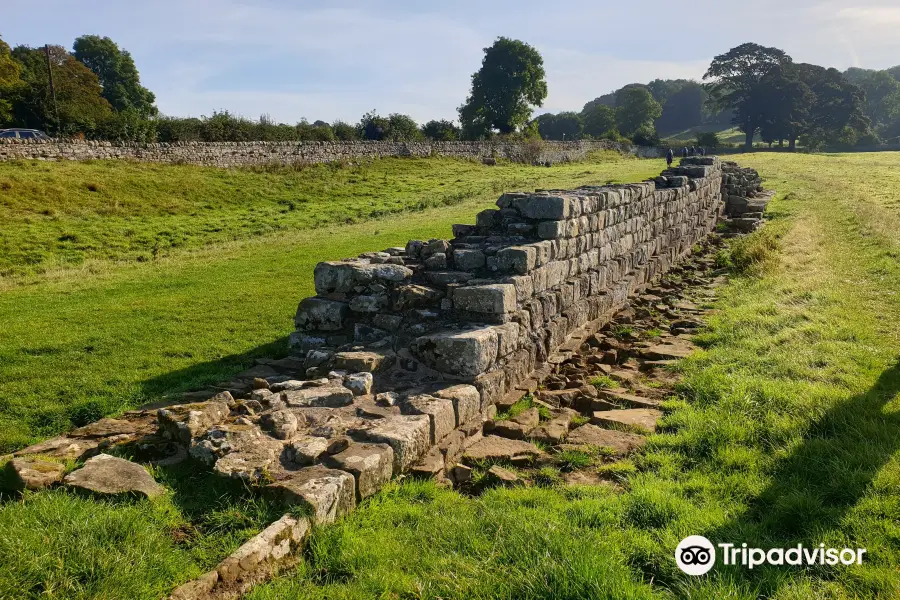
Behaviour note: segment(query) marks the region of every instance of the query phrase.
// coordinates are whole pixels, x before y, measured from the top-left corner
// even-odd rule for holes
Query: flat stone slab
[[[314,466],[299,470],[290,477],[267,486],[268,490],[288,505],[300,505],[308,507],[311,511],[313,521],[318,524],[332,523],[337,518],[355,508],[355,484],[354,477],[346,472],[321,466]]]
[[[312,387],[281,392],[281,398],[288,406],[299,407],[341,407],[353,403],[354,394],[351,390],[339,385],[330,385],[332,386]]]
[[[230,410],[226,402],[209,401],[196,403],[179,405],[159,409],[158,413],[159,428],[165,437],[187,443],[193,438],[197,437],[214,425],[222,423],[230,414]]]
[[[25,456],[11,459],[5,466],[13,488],[19,490],[39,490],[54,484],[62,480],[65,470],[64,464],[42,456]]]
[[[636,408],[634,409],[623,409],[604,411],[597,411],[592,414],[591,422],[596,425],[612,425],[610,426],[622,425],[638,427],[649,432],[656,432],[657,420],[664,415],[661,411],[652,409]]]
[[[526,456],[538,456],[544,453],[536,446],[527,442],[489,435],[470,446],[464,453],[464,459],[471,461],[494,460],[509,460],[515,457]]]
[[[356,492],[357,500],[361,500],[376,493],[381,487],[390,481],[393,471],[393,450],[388,444],[353,443],[346,450],[326,458],[325,465],[351,473],[356,481]]]
[[[150,498],[162,495],[165,491],[142,466],[120,458],[105,454],[99,454],[86,462],[82,468],[72,472],[64,478],[64,483],[68,486],[104,495],[117,495],[133,493],[143,495]]]
[[[465,384],[448,387],[434,393],[434,397],[448,399],[452,401],[456,415],[456,422],[458,426],[467,423],[478,415],[480,410],[480,394],[474,386]]]
[[[58,436],[15,452],[14,456],[44,455],[62,459],[71,459],[75,460],[85,458],[94,454],[102,443],[102,439],[86,438],[70,438],[66,436]]]
[[[595,447],[604,447],[613,449],[617,455],[624,456],[641,447],[646,443],[646,437],[628,432],[607,429],[590,424],[585,424],[571,431],[566,439],[566,443],[570,445],[583,445]]]
[[[655,408],[659,406],[661,402],[660,400],[648,398],[627,393],[608,390],[600,390],[599,394],[604,399],[624,405],[633,408]]]
[[[385,363],[388,357],[384,354],[375,352],[359,351],[337,352],[333,358],[332,367],[337,370],[343,370],[349,372],[375,372]]]
[[[685,358],[694,352],[694,347],[685,343],[680,344],[657,344],[641,350],[640,355],[646,359],[656,361],[673,360]]]

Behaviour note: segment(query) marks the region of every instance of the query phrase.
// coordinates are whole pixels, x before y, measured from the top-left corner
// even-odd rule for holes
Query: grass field
[[[493,490],[474,500],[423,482],[392,485],[334,526],[316,530],[301,566],[250,593],[252,600],[299,598],[714,598],[835,599],[900,597],[900,327],[900,153],[823,156],[764,154],[740,156],[742,164],[756,167],[779,192],[768,228],[742,241],[737,251],[759,261],[724,288],[708,329],[699,341],[705,350],[682,364],[685,378],[662,430],[622,476],[623,494],[606,487]],[[0,337],[0,393],[3,442],[10,448],[78,421],[196,383],[224,378],[257,355],[281,350],[295,301],[309,292],[311,266],[321,258],[345,256],[447,231],[451,222],[465,222],[497,192],[487,188],[458,204],[369,222],[220,243],[143,263],[102,262],[89,271],[23,275],[0,295],[0,322],[13,326]],[[158,501],[93,502],[59,490],[6,499],[0,510],[0,556],[14,557],[0,563],[0,598],[155,598],[211,565],[272,517],[273,508],[209,478],[168,469],[155,474],[173,491]],[[718,567],[701,579],[682,575],[671,558],[677,541],[690,534],[766,548],[798,544],[867,548],[862,566],[738,569]],[[660,170],[659,163],[621,160],[592,165],[558,177],[635,180]]]

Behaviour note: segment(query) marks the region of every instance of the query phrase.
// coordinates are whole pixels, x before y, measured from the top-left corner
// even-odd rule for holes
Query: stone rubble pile
[[[774,191],[763,189],[762,180],[757,171],[751,168],[744,168],[733,162],[725,161],[722,163],[723,177],[722,195],[725,202],[725,214],[729,217],[728,224],[729,228],[740,233],[747,233],[755,230],[760,226],[767,205],[774,196]]]

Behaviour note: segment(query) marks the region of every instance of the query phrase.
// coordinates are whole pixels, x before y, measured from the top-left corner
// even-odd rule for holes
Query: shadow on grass
[[[726,542],[767,549],[795,547],[799,542],[809,549],[824,542],[827,547],[845,542],[856,548],[856,536],[865,536],[866,532],[853,530],[844,519],[870,489],[877,474],[900,448],[900,412],[885,412],[884,408],[900,391],[900,362],[883,372],[870,389],[831,408],[808,428],[803,442],[775,466],[768,486],[749,503],[749,509],[717,529],[704,535],[715,544]],[[785,580],[786,569],[802,570],[802,567],[763,567],[750,571],[743,567],[736,571],[722,565],[722,559],[718,555],[716,570],[751,581],[760,597],[773,597]],[[867,560],[878,556],[880,548],[868,548]]]
[[[154,405],[169,404],[180,401],[180,393],[202,390],[228,382],[237,374],[253,366],[256,359],[261,358],[280,359],[288,354],[288,337],[284,336],[280,338],[238,354],[228,355],[216,360],[199,363],[154,377],[141,382],[141,396],[145,399],[143,404]]]

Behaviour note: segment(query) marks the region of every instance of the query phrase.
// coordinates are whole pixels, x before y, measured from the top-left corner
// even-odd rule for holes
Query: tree
[[[799,79],[807,85],[815,96],[815,101],[810,110],[809,122],[803,133],[816,145],[831,144],[854,145],[861,136],[869,136],[871,124],[863,110],[865,98],[864,93],[860,88],[848,82],[838,70],[805,63],[796,65]]]
[[[378,141],[386,139],[386,135],[389,128],[389,123],[387,118],[379,116],[375,110],[373,110],[363,115],[357,128],[361,138],[365,140]]]
[[[844,72],[844,77],[851,83],[861,88],[865,95],[864,111],[874,127],[881,129],[900,118],[900,82],[892,76],[891,72],[851,68]]]
[[[578,113],[570,112],[563,112],[556,114],[547,113],[539,116],[536,120],[538,130],[542,139],[557,140],[577,140],[581,139],[584,129],[582,118]]]
[[[110,103],[101,96],[102,88],[96,75],[60,46],[50,46],[49,50],[56,100],[55,104],[50,90],[45,50],[19,46],[13,50],[12,55],[21,64],[21,76],[26,85],[22,86],[12,100],[15,122],[21,126],[42,129],[59,133],[91,133],[112,114]],[[57,108],[60,126],[57,129]]]
[[[666,94],[664,100],[659,100],[662,105],[662,113],[655,123],[657,130],[668,134],[681,132],[701,124],[704,120],[703,107],[708,95],[699,83],[692,81],[685,81],[677,89]]]
[[[451,141],[458,140],[460,136],[460,129],[453,122],[446,120],[431,120],[422,126],[422,133],[425,138],[436,141]]]
[[[584,125],[583,133],[594,138],[611,137],[618,137],[618,131],[616,128],[616,114],[614,109],[609,106],[601,104],[593,104],[590,109],[585,109],[582,113],[582,117]]]
[[[542,56],[533,47],[521,41],[500,37],[493,45],[485,49],[481,68],[473,74],[471,91],[465,103],[459,108],[460,120],[467,135],[478,138],[485,137],[495,130],[507,135],[529,122],[534,106],[540,107],[547,95],[547,86]]]
[[[349,124],[339,120],[336,120],[331,126],[336,139],[343,141],[352,141],[360,139],[357,128]]]
[[[19,64],[12,56],[10,47],[0,38],[0,125],[11,123],[13,118],[13,98],[17,96],[24,84],[20,76],[21,72],[21,68]]]
[[[414,119],[410,116],[397,113],[389,114],[388,121],[388,128],[385,139],[396,141],[414,141],[422,138],[422,134],[418,125]]]
[[[792,61],[787,54],[777,48],[767,47],[752,43],[745,43],[715,57],[704,76],[704,80],[711,80],[707,89],[710,95],[710,101],[718,110],[729,108],[734,111],[733,121],[745,134],[745,148],[752,149],[752,140],[762,121],[762,116],[759,111],[759,86],[768,73],[775,67],[788,64]]]
[[[761,82],[754,95],[754,102],[759,105],[758,111],[761,116],[760,131],[763,141],[770,144],[777,142],[782,146],[785,139],[790,140],[790,148],[794,149],[794,141],[809,126],[810,110],[817,98],[808,85],[799,78],[797,70],[791,64],[772,68]]]
[[[102,95],[116,111],[132,109],[146,116],[156,115],[158,111],[154,105],[155,95],[140,84],[140,77],[134,62],[129,52],[121,49],[108,37],[100,37],[96,35],[85,35],[76,39],[73,48],[74,56],[96,74],[103,89]]]
[[[642,85],[629,85],[618,91],[616,95],[616,120],[619,131],[627,137],[631,137],[634,133],[643,127],[653,129],[653,121],[661,116],[662,110],[661,106],[653,98],[648,88]]]

